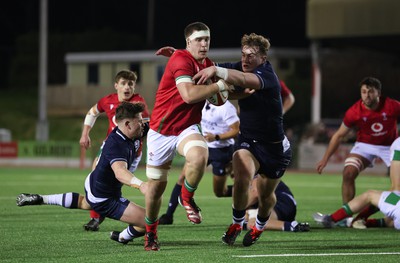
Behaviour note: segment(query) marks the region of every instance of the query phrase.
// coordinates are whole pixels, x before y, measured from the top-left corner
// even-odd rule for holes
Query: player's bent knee
[[[168,174],[168,170],[166,169],[161,169],[157,168],[147,167],[146,170],[146,174],[149,179],[157,180],[162,181],[167,181]]]
[[[358,173],[364,169],[364,166],[362,160],[356,157],[347,157],[345,161],[344,167],[351,166],[356,168],[358,172]]]
[[[205,141],[199,140],[194,140],[186,143],[183,149],[183,155],[186,156],[188,151],[193,147],[202,147],[206,149],[208,149],[207,143]]]

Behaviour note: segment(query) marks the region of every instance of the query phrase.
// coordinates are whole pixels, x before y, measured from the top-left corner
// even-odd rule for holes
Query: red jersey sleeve
[[[281,91],[281,95],[282,99],[286,98],[288,96],[292,93],[290,89],[288,88],[284,82],[285,81],[280,80]]]

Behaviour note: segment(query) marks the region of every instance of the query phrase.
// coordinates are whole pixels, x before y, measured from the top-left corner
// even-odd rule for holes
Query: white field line
[[[240,258],[248,258],[267,257],[311,257],[332,256],[350,256],[371,255],[400,255],[400,252],[382,252],[372,253],[374,252],[368,253],[361,252],[359,253],[330,253],[310,254],[280,254],[260,255],[234,255],[231,257]]]

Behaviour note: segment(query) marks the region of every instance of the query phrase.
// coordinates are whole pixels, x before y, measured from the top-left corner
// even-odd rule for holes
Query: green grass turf
[[[161,252],[145,252],[143,248],[143,239],[138,239],[127,245],[121,245],[109,239],[109,231],[125,229],[125,224],[111,219],[105,221],[98,232],[85,232],[81,226],[89,220],[89,211],[71,210],[55,206],[16,207],[15,197],[22,192],[46,194],[68,192],[73,191],[83,193],[83,182],[89,170],[44,168],[0,168],[0,262],[181,262],[339,262],[400,262],[399,232],[388,228],[360,230],[347,228],[324,229],[312,222],[312,214],[317,211],[329,213],[340,207],[341,203],[340,187],[341,181],[340,175],[322,175],[287,172],[283,179],[291,188],[298,203],[297,221],[309,221],[312,228],[309,233],[297,233],[274,231],[265,232],[254,246],[244,248],[240,243],[244,234],[240,235],[232,248],[222,244],[221,236],[231,222],[231,198],[215,198],[212,191],[212,177],[210,172],[206,173],[196,193],[196,200],[202,211],[204,221],[199,225],[190,225],[182,208],[178,207],[175,216],[173,226],[159,226],[158,234],[161,245]],[[389,189],[389,177],[360,175],[357,181],[357,193],[370,189]],[[168,187],[165,194],[161,214],[165,211],[171,190],[179,174],[179,170],[173,170],[170,176]],[[124,187],[124,196],[144,206],[144,197],[135,189]],[[145,179],[144,169],[140,168],[137,174],[141,179]],[[379,212],[373,217],[382,217]]]

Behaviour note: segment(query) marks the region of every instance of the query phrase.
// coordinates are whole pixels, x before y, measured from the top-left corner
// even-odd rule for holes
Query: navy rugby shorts
[[[235,149],[236,150],[245,149],[251,152],[260,164],[260,168],[256,173],[263,174],[269,178],[273,179],[277,179],[282,177],[291,160],[292,152],[290,146],[284,149],[284,143],[268,143],[254,140],[243,137],[243,135],[239,134]]]
[[[221,176],[225,176],[225,169],[232,159],[232,155],[234,150],[234,146],[232,145],[228,147],[218,148],[209,148],[209,154],[208,165],[212,164],[212,170],[214,175]]]
[[[131,202],[123,197],[119,197],[121,198],[110,198],[105,201],[97,203],[94,203],[90,202],[86,197],[86,201],[90,204],[91,208],[102,216],[105,217],[111,218],[116,220],[120,220],[124,212],[130,203]]]

